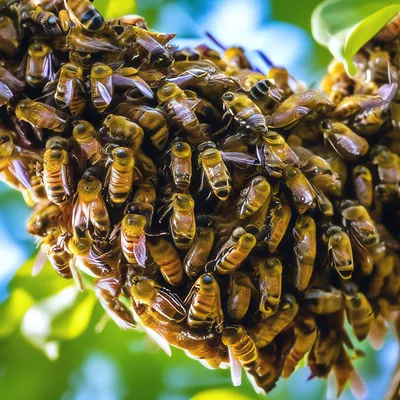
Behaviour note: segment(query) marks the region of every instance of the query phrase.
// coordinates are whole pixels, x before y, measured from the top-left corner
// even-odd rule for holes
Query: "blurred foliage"
[[[370,1],[360,0],[324,0],[315,10],[312,16],[312,30],[314,38],[321,44],[329,48],[332,54],[339,60],[343,61],[348,72],[353,76],[356,72],[356,67],[352,60],[357,51],[367,42],[400,11],[400,1],[382,0],[374,0]]]
[[[71,281],[63,280],[46,264],[42,272],[34,279],[31,275],[33,257],[24,266],[19,269],[9,287],[10,295],[7,301],[0,305],[0,392],[4,398],[15,400],[38,399],[80,399],[112,400],[138,398],[168,400],[241,400],[256,399],[256,395],[245,377],[240,388],[232,388],[229,370],[207,370],[196,361],[191,360],[182,351],[174,349],[170,360],[139,328],[133,331],[121,331],[110,321],[99,335],[96,331],[105,322],[104,313],[92,291],[78,292]],[[322,10],[316,13],[319,20],[316,37],[324,46],[329,46],[329,40],[343,30],[347,33],[350,28],[386,5],[399,3],[390,1],[334,0],[339,5],[329,12]],[[388,374],[382,374],[382,369],[391,368],[396,360],[387,360],[388,354],[394,354],[393,340],[388,340],[381,353],[376,354],[366,341],[357,347],[366,352],[368,358],[356,360],[355,364],[369,385],[374,385],[373,398],[382,398],[389,378]],[[300,398],[319,399],[326,397],[326,381],[314,379],[306,383],[309,372],[306,368],[299,368],[289,381],[280,380],[276,388],[267,398],[271,400]],[[0,185],[1,218],[11,236],[29,251],[33,248],[33,241],[28,241],[21,227],[28,214],[20,194],[5,189]],[[95,0],[95,4],[106,17],[114,17],[135,12],[145,17],[152,28],[161,19],[160,10],[175,2],[170,0],[127,1],[108,0]],[[270,0],[270,18],[294,24],[309,32],[311,31],[310,18],[313,9],[319,4],[320,0]],[[200,17],[214,8],[218,2],[211,0],[185,0],[180,4],[196,24]],[[367,37],[366,32],[371,29],[369,24],[361,25],[357,35],[349,35],[348,43],[335,41],[342,47],[343,57],[347,56]],[[332,57],[324,47],[318,46],[316,52],[316,67],[325,67]],[[348,389],[343,396],[345,400],[350,398]],[[175,20],[168,23],[173,32]],[[378,18],[379,24],[389,15],[385,14],[384,18]]]

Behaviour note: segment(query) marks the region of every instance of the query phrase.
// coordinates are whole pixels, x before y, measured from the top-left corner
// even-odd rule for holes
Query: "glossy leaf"
[[[349,74],[354,75],[357,70],[352,60],[357,51],[387,24],[400,10],[400,0],[374,0],[370,1],[362,0],[326,0],[317,7],[312,16],[312,29],[313,35],[317,42],[328,48],[337,59],[343,62]]]
[[[102,0],[95,0],[94,3],[95,6],[103,16],[105,18],[115,18],[126,15],[130,14],[134,14],[137,12],[135,0],[116,1]]]
[[[250,400],[250,398],[234,390],[226,389],[209,389],[211,390],[206,390],[199,393],[192,397],[191,400]]]

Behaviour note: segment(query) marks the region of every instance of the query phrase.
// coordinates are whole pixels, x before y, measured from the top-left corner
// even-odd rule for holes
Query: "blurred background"
[[[0,182],[0,245],[2,261],[0,271],[0,390],[2,397],[17,400],[55,399],[100,400],[137,399],[181,400],[191,399],[200,400],[224,399],[237,400],[258,398],[245,378],[242,387],[232,389],[229,371],[209,371],[179,350],[174,350],[171,359],[140,331],[121,331],[110,322],[99,335],[96,330],[102,323],[102,311],[91,294],[79,294],[47,267],[37,278],[31,278],[32,256],[37,244],[25,233],[25,224],[30,212],[23,202],[22,196]],[[137,0],[136,6],[128,0],[95,0],[95,4],[105,15],[111,17],[134,12],[144,16],[153,30],[178,33],[179,45],[196,45],[205,41],[203,35],[207,30],[226,46],[241,45],[249,51],[262,49],[276,65],[286,66],[297,79],[305,80],[309,85],[316,85],[326,69],[331,57],[327,50],[317,45],[310,35],[310,17],[319,0],[246,0]],[[367,342],[359,346],[368,356],[357,360],[355,365],[368,385],[368,399],[383,399],[397,358],[398,350],[393,334],[389,333],[384,347],[375,353]],[[325,381],[314,379],[306,383],[309,372],[307,368],[299,368],[289,381],[280,380],[268,399],[297,399],[303,396],[309,399],[331,398]],[[346,390],[341,399],[353,399],[350,390]]]

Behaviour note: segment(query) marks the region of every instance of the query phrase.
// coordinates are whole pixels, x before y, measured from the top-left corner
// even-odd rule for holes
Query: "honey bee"
[[[313,188],[308,180],[304,175],[299,168],[297,168],[290,166],[286,166],[283,170],[283,176],[285,184],[289,190],[293,204],[297,212],[301,215],[305,213],[309,209],[315,207],[316,196]]]
[[[83,76],[83,72],[82,68],[72,63],[66,63],[61,67],[59,79],[54,97],[56,104],[62,108],[69,107],[71,114],[74,118],[78,118],[84,110],[87,102],[84,96]]]
[[[196,280],[186,298],[184,302],[186,304],[190,304],[187,321],[190,326],[196,328],[204,327],[205,326],[209,328],[215,327],[217,332],[221,332],[223,323],[223,315],[220,294],[220,289],[218,283],[213,275],[208,273],[202,275]]]
[[[113,98],[114,91],[113,78],[112,80],[113,71],[108,65],[100,63],[94,63],[91,69],[90,78],[91,96],[92,102],[97,111],[100,113],[104,112],[111,103]]]
[[[261,137],[263,141],[257,145],[257,154],[261,164],[272,177],[278,179],[282,177],[282,170],[285,165],[291,165],[298,168],[300,165],[299,160],[296,154],[286,142],[282,136],[273,131],[265,132]]]
[[[306,300],[308,309],[316,314],[331,314],[343,308],[344,304],[344,297],[342,291],[332,286],[330,286],[328,291],[323,290],[322,288],[314,287],[306,289],[304,293],[304,299]]]
[[[91,167],[87,169],[78,183],[77,189],[77,193],[74,204],[72,220],[74,228],[83,232],[87,231],[89,229],[94,231],[91,234],[92,238],[96,240],[105,240],[109,235],[111,227],[111,224],[109,216],[102,194],[102,183],[99,178],[99,173],[96,167]]]
[[[179,256],[174,246],[167,240],[163,238],[153,238],[148,242],[148,246],[150,254],[153,259],[158,266],[162,275],[167,283],[173,286],[178,286],[182,284],[183,278],[183,270],[181,261]]]
[[[294,272],[294,286],[300,291],[304,291],[309,285],[313,273],[317,247],[316,226],[314,219],[309,216],[299,216],[296,221],[293,231],[294,245],[294,249],[296,268]]]
[[[143,180],[147,180],[151,182],[156,185],[158,180],[157,175],[157,167],[152,158],[143,151],[140,146],[135,152],[135,159],[137,162],[137,171],[135,167],[135,171]]]
[[[118,207],[124,204],[127,200],[131,192],[134,179],[134,169],[135,161],[132,152],[129,148],[117,146],[110,151],[110,156],[111,164],[109,168],[107,199],[110,204],[114,207]]]
[[[142,127],[145,132],[146,136],[149,136],[155,148],[160,151],[163,150],[168,140],[168,128],[165,116],[161,111],[145,105],[134,105],[130,103],[119,103],[114,111],[115,114],[125,116]]]
[[[125,29],[123,33],[118,38],[119,42],[124,46],[130,47],[136,45],[138,45],[147,52],[147,59],[150,65],[158,69],[162,69],[171,67],[174,61],[173,57],[165,46],[169,41],[176,36],[173,34],[163,34],[155,32],[132,25]]]
[[[188,189],[190,185],[192,173],[192,152],[190,146],[186,143],[182,141],[177,141],[172,144],[171,149],[171,162],[170,167],[174,182],[176,187],[181,190],[184,191]]]
[[[207,141],[207,137],[197,117],[193,111],[189,106],[188,102],[188,98],[184,91],[181,89],[174,83],[166,83],[158,89],[157,96],[161,106],[164,108],[169,116],[186,135],[189,142],[193,144],[198,144]]]
[[[276,313],[269,317],[260,321],[253,327],[248,330],[249,335],[253,340],[257,348],[263,348],[272,342],[278,334],[282,332],[292,321],[296,315],[299,307],[294,297],[287,293],[282,296],[280,308]]]
[[[72,272],[70,267],[73,256],[68,250],[66,244],[67,239],[67,235],[62,235],[56,243],[49,248],[47,255],[51,265],[57,274],[66,279],[72,279]]]
[[[68,148],[68,142],[66,139],[55,136],[46,141],[46,150],[43,157],[43,182],[46,193],[49,200],[56,204],[60,204],[62,203],[72,196],[73,184],[71,171],[70,170]]]
[[[358,290],[357,286],[353,282],[348,282],[343,288],[345,295],[345,305],[347,318],[353,330],[354,334],[359,341],[363,340],[367,337],[374,319],[372,308],[370,303],[364,294]]]
[[[390,42],[397,38],[400,33],[400,29],[399,16],[400,15],[396,14],[377,34],[375,37],[376,40],[380,41],[385,43]]]
[[[253,234],[246,232],[243,228],[239,227],[233,231],[230,238],[223,245],[216,256],[215,263],[215,272],[221,275],[225,275],[233,272],[240,267],[241,264],[247,257],[256,244],[256,239]]]
[[[28,46],[27,57],[25,72],[25,78],[27,83],[34,88],[42,88],[49,81],[54,80],[53,59],[52,48],[42,41],[36,40]]]
[[[310,120],[315,120],[319,114],[324,114],[332,109],[335,106],[324,92],[317,90],[311,90],[301,93],[292,95],[279,105],[271,117],[271,123],[274,128],[288,128],[292,127],[301,119],[306,116]]]
[[[270,228],[270,233],[266,240],[268,244],[268,251],[272,253],[275,252],[278,246],[285,234],[291,219],[292,213],[290,205],[284,200],[274,198],[270,213],[267,220],[267,224]]]
[[[144,136],[144,132],[142,128],[136,123],[130,120],[129,118],[113,114],[109,114],[103,122],[103,126],[100,131],[123,145],[129,145],[132,151],[132,152],[136,153],[140,146],[143,140]]]
[[[400,194],[399,183],[400,185],[400,157],[396,154],[392,152],[384,146],[378,146],[372,150],[373,162],[377,166],[380,182],[376,187],[376,191],[382,201],[390,202],[399,198]]]
[[[324,140],[329,143],[334,150],[342,157],[346,160],[355,161],[361,158],[368,152],[369,146],[368,141],[355,133],[343,123],[333,121],[325,120],[321,122],[321,126],[324,136]]]
[[[351,279],[354,268],[353,256],[351,243],[349,238],[346,232],[344,232],[342,228],[336,225],[329,227],[326,233],[329,257],[332,265],[336,270],[342,279],[346,280]]]
[[[15,110],[15,114],[20,121],[25,121],[37,128],[43,128],[58,132],[63,132],[67,126],[68,122],[68,116],[55,108],[44,103],[26,99],[19,102]]]
[[[146,220],[144,216],[136,214],[126,214],[122,220],[121,225],[121,248],[124,255],[128,262],[133,264],[137,264],[143,267],[145,267],[147,257],[146,242],[145,232]]]
[[[251,88],[249,94],[254,101],[260,108],[260,109],[264,110],[272,104],[280,103],[283,99],[284,92],[278,86],[273,80],[268,78],[264,78],[254,83]]]
[[[238,205],[237,212],[239,219],[244,219],[258,212],[265,204],[268,200],[270,195],[270,186],[268,182],[265,177],[260,175],[253,178],[250,183],[246,188],[241,191],[240,196],[238,200]]]
[[[12,59],[18,51],[19,45],[20,44],[18,32],[14,24],[12,19],[8,16],[2,14],[0,17],[0,36],[2,39],[0,45],[0,52]]]
[[[214,368],[218,368],[222,362],[227,362],[227,357],[220,350],[220,335],[213,331],[197,331],[193,329],[165,318],[150,307],[143,304],[137,304],[133,301],[133,307],[135,312],[142,323],[145,327],[149,334],[155,333],[160,344],[169,348],[168,343],[176,347],[183,349],[190,356],[197,359],[204,360],[209,367]]]
[[[370,208],[372,204],[373,198],[373,184],[371,171],[367,167],[363,165],[358,165],[352,170],[353,185],[355,193],[355,196],[360,204],[366,208]]]
[[[338,339],[336,331],[333,329],[327,329],[321,330],[320,328],[315,341],[308,358],[308,365],[312,373],[311,377],[326,377],[329,373],[338,357],[342,343]]]
[[[315,317],[310,314],[303,315],[299,312],[295,320],[295,330],[296,340],[287,357],[282,372],[282,377],[285,379],[289,377],[294,371],[299,363],[307,353],[309,353],[315,342],[318,330]]]
[[[231,276],[230,280],[230,284],[229,295],[227,302],[227,310],[230,317],[233,321],[237,322],[242,320],[246,314],[250,306],[251,299],[257,296],[257,292],[249,276],[244,273],[240,271],[235,271]]]
[[[222,201],[227,200],[231,191],[231,178],[228,170],[223,160],[220,152],[216,148],[215,144],[212,142],[207,142],[202,144],[198,148],[199,153],[198,160],[198,164],[201,165],[203,173],[207,178],[209,184],[210,184],[213,194]]]
[[[379,242],[379,236],[374,223],[365,207],[361,206],[356,201],[348,200],[341,203],[341,210],[343,221],[343,225],[346,226],[350,233],[350,236],[362,247],[367,248]]]
[[[283,268],[280,260],[277,258],[271,257],[273,258],[261,259],[255,259],[253,264],[255,269],[255,273],[259,283],[260,300],[259,305],[259,310],[263,320],[278,311],[281,299],[282,285],[282,274]]]
[[[228,349],[230,360],[232,381],[235,387],[241,384],[241,367],[253,363],[258,357],[258,351],[254,342],[248,334],[243,326],[239,325],[233,325],[223,329],[221,339],[223,344],[228,347]]]
[[[158,285],[153,279],[143,278],[133,282],[131,290],[133,298],[138,302],[150,306],[168,320],[178,322],[182,321],[186,318],[187,313],[181,300],[176,294],[164,287]]]
[[[27,223],[27,231],[32,235],[44,237],[49,236],[56,231],[59,222],[61,211],[57,205],[52,203],[48,203],[42,207],[38,208],[30,217]]]
[[[67,11],[68,11],[69,17],[74,24],[75,25],[90,32],[99,31],[104,28],[105,22],[101,15],[94,6],[89,0],[84,0],[80,1],[76,0],[64,0],[64,4]]]
[[[183,263],[186,274],[192,279],[196,279],[200,272],[205,266],[207,262],[213,246],[214,242],[214,231],[212,227],[206,227],[198,226],[196,231],[196,235],[193,243],[186,255]]]
[[[333,60],[328,67],[328,74],[322,79],[321,86],[323,90],[327,93],[332,102],[336,105],[345,97],[353,93],[354,87],[354,82],[348,75],[342,62],[336,61],[338,60]]]
[[[138,74],[139,71],[135,68],[131,67],[119,67],[113,74],[113,82],[114,86],[122,88],[135,88],[139,90],[141,94],[150,99],[154,98],[154,95],[150,87],[145,80],[142,79]]]
[[[365,294],[369,299],[373,299],[377,298],[380,294],[384,284],[387,277],[391,275],[394,269],[395,259],[392,254],[388,253],[382,259],[377,262],[375,262],[375,266],[366,290]]]
[[[96,133],[94,126],[90,122],[82,120],[77,120],[73,122],[73,137],[79,145],[85,154],[89,163],[93,165],[103,159],[104,155],[103,149],[99,142],[95,137]]]

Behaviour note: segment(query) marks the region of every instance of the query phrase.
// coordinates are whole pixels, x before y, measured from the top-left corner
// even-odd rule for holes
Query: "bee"
[[[245,316],[250,306],[251,299],[257,296],[257,292],[249,276],[244,273],[240,271],[235,271],[231,276],[230,281],[229,296],[227,302],[227,310],[230,317],[233,321],[237,322],[242,320]]]
[[[350,238],[347,234],[341,227],[333,225],[329,227],[326,233],[328,250],[329,258],[332,265],[336,270],[342,279],[347,280],[351,278],[354,269],[354,265],[352,249]]]
[[[94,126],[90,122],[83,120],[77,120],[73,122],[73,137],[79,145],[85,154],[87,159],[89,163],[93,165],[102,160],[104,156],[104,152],[102,147],[98,140],[95,138],[96,132]]]
[[[390,299],[396,299],[400,291],[400,259],[399,255],[395,252],[390,251],[390,254],[394,260],[392,273],[389,276],[385,281],[381,290],[380,295]]]
[[[289,190],[293,204],[297,212],[301,215],[305,213],[309,209],[315,207],[315,202],[316,198],[314,189],[313,188],[308,180],[304,175],[299,168],[297,168],[290,166],[286,166],[283,170],[283,176],[285,184]]]
[[[172,144],[171,149],[171,160],[170,167],[174,182],[176,187],[181,190],[184,191],[188,189],[190,185],[192,173],[192,152],[190,146],[186,143],[182,141],[177,141]]]
[[[363,135],[372,135],[377,133],[385,123],[389,117],[390,103],[395,93],[395,88],[394,84],[388,84],[381,87],[376,94],[372,95],[359,94],[346,97],[337,105],[334,111],[334,115],[339,119],[349,119],[354,130]]]
[[[158,342],[169,351],[169,343],[174,346],[183,349],[193,358],[204,360],[209,367],[214,368],[218,368],[222,362],[227,361],[227,357],[220,350],[220,335],[213,331],[197,331],[193,329],[165,318],[150,307],[143,304],[137,304],[133,301],[133,307],[136,314],[144,326],[146,330],[151,336],[155,335]]]
[[[74,25],[90,32],[100,31],[104,28],[105,22],[101,15],[94,6],[89,0],[64,0],[64,4],[67,11],[68,11],[69,17],[74,24]]]
[[[367,287],[365,294],[369,299],[373,299],[377,298],[380,294],[385,282],[386,278],[392,274],[394,268],[395,260],[392,254],[388,253],[380,260],[375,263],[374,269]]]
[[[93,105],[99,113],[103,113],[111,103],[113,98],[114,91],[113,78],[112,80],[113,71],[108,65],[100,63],[94,63],[91,69],[90,76],[91,97]]]
[[[392,41],[398,37],[400,33],[400,25],[399,16],[397,13],[377,34],[375,37],[376,40],[386,43]]]
[[[46,83],[54,79],[53,60],[53,55],[51,47],[41,41],[36,40],[29,45],[27,53],[27,58],[25,72],[25,78],[27,83],[34,88],[40,88],[44,87]]]
[[[262,140],[257,146],[257,154],[261,164],[264,167],[268,174],[275,178],[280,179],[282,176],[282,170],[285,165],[291,165],[298,168],[300,165],[299,160],[296,154],[286,142],[282,136],[273,131],[268,131],[261,136]]]
[[[124,255],[128,262],[133,264],[137,264],[145,268],[145,266],[147,255],[146,245],[145,228],[147,222],[145,217],[141,215],[128,213],[123,217],[121,224],[121,248]]]
[[[133,282],[131,289],[133,298],[138,302],[150,306],[165,318],[171,321],[181,322],[186,318],[187,313],[181,300],[177,295],[168,289],[158,285],[153,279],[143,278]]]
[[[243,228],[239,227],[233,231],[229,240],[224,243],[215,258],[215,272],[221,275],[225,275],[233,272],[240,267],[241,263],[246,259],[256,244],[256,239],[253,234],[246,232]]]
[[[370,208],[372,204],[373,198],[373,183],[371,171],[367,167],[363,165],[357,165],[352,172],[353,185],[355,193],[355,196],[360,204],[366,208]]]
[[[345,296],[345,308],[348,321],[352,327],[354,334],[359,341],[363,341],[367,337],[374,319],[372,308],[370,303],[364,294],[358,290],[357,286],[353,282],[349,282],[344,285],[343,289]]]
[[[18,51],[20,43],[19,34],[14,24],[12,19],[8,16],[2,14],[0,17],[0,36],[2,39],[0,45],[0,52],[6,56],[11,58],[11,59],[15,56]]]
[[[177,126],[185,132],[188,141],[193,144],[198,144],[207,141],[207,137],[198,119],[193,110],[189,107],[188,98],[184,91],[175,84],[173,83],[166,83],[158,89],[157,96],[162,108],[164,108],[171,119],[175,122]]]
[[[82,68],[72,63],[65,63],[60,70],[60,74],[54,97],[56,104],[62,108],[69,107],[71,114],[74,118],[78,118],[83,112],[87,102],[84,96],[85,90],[83,84],[83,72]]]
[[[70,168],[68,149],[68,142],[66,139],[56,136],[54,136],[46,141],[46,150],[43,157],[43,182],[46,193],[49,200],[56,204],[60,204],[62,203],[72,196],[73,186],[72,176]]]
[[[336,331],[333,329],[327,329],[321,330],[320,328],[315,341],[308,358],[308,365],[312,373],[311,377],[326,377],[329,373],[338,357],[342,343],[338,339]]]
[[[123,145],[129,145],[130,149],[135,153],[139,148],[143,140],[144,136],[144,132],[142,128],[136,123],[125,117],[113,114],[109,114],[103,122],[103,126],[100,132],[105,134],[111,138],[119,142]]]
[[[248,330],[249,335],[253,340],[257,348],[263,348],[272,342],[278,334],[282,332],[293,320],[297,313],[299,307],[294,297],[290,294],[287,293],[283,295],[281,304],[279,309],[276,313],[269,317],[260,321],[253,327]]]
[[[309,216],[299,216],[296,221],[293,231],[295,260],[296,268],[294,272],[294,286],[300,291],[304,291],[309,285],[313,273],[317,247],[316,225],[314,219]]]
[[[124,46],[129,47],[133,46],[137,44],[147,53],[147,59],[150,65],[157,69],[162,69],[172,67],[174,60],[168,49],[164,46],[176,36],[173,34],[162,34],[135,26],[131,25],[125,29],[123,33],[118,38],[119,42]]]
[[[91,231],[91,237],[96,240],[104,240],[109,236],[111,228],[110,218],[102,195],[102,183],[99,178],[99,173],[96,167],[89,167],[84,173],[77,186],[77,193],[74,203],[72,221],[75,230],[86,232],[89,228]]]
[[[192,245],[188,251],[183,262],[185,273],[192,279],[196,279],[200,272],[205,266],[207,262],[213,246],[215,236],[213,227],[206,227],[198,226],[196,230],[196,235],[194,241]]]
[[[135,159],[137,162],[137,171],[138,176],[142,178],[143,180],[147,180],[151,182],[156,185],[158,180],[157,175],[157,166],[153,161],[151,157],[150,157],[143,151],[140,146],[135,153]]]
[[[160,110],[144,105],[134,105],[130,103],[119,103],[114,110],[114,114],[125,116],[142,127],[146,136],[150,138],[155,148],[160,151],[163,150],[167,143],[168,139],[168,128],[165,116]]]
[[[265,177],[260,175],[253,178],[250,183],[246,188],[242,190],[239,197],[238,202],[237,214],[240,219],[244,219],[258,212],[265,204],[268,200],[270,195],[270,186],[268,182]]]
[[[328,67],[328,74],[322,79],[321,86],[323,90],[327,93],[332,102],[336,105],[344,98],[342,97],[348,96],[352,94],[354,89],[354,82],[348,75],[342,62],[336,61],[338,60],[333,60]]]
[[[27,224],[27,231],[32,235],[44,237],[52,235],[57,229],[61,215],[61,210],[55,203],[49,203],[39,208],[29,217]]]
[[[295,320],[295,327],[294,331],[296,336],[296,340],[287,357],[282,372],[282,377],[285,379],[289,377],[294,371],[299,363],[307,353],[309,353],[315,342],[317,336],[318,330],[315,318],[313,315],[309,314],[303,315],[299,312]]]
[[[311,90],[292,95],[279,105],[271,117],[271,123],[274,128],[288,128],[292,127],[301,119],[306,116],[310,120],[314,120],[321,114],[325,114],[335,106],[324,92],[317,90]]]
[[[134,170],[135,162],[131,149],[124,147],[115,147],[111,145],[110,154],[110,164],[107,181],[108,179],[107,201],[114,207],[118,207],[124,204],[127,200],[131,192],[134,179]]]
[[[307,306],[309,310],[316,314],[322,315],[327,314],[331,314],[343,308],[344,304],[344,297],[342,291],[330,285],[329,290],[330,291],[326,291],[321,288],[316,287],[308,288],[304,293],[304,298],[307,303]]]
[[[283,268],[281,262],[278,258],[272,257],[271,258],[263,259],[258,258],[253,261],[254,270],[259,283],[259,291],[260,295],[259,310],[263,320],[278,311],[281,299],[282,285],[282,274]]]
[[[382,201],[389,202],[398,199],[400,195],[400,190],[399,186],[400,182],[400,157],[396,154],[392,152],[385,146],[378,146],[372,150],[373,162],[377,167],[380,182],[376,187],[376,192]]]
[[[167,240],[163,238],[152,238],[148,243],[148,248],[151,256],[155,262],[158,266],[162,275],[168,284],[174,286],[178,286],[182,284],[183,280],[183,272],[182,263],[178,254],[174,246]]]
[[[68,235],[63,234],[58,241],[49,248],[47,255],[51,265],[57,274],[66,279],[72,279],[71,263],[73,256],[68,250],[66,244],[67,239],[68,241]]]
[[[68,122],[68,116],[62,112],[47,104],[36,101],[26,99],[19,102],[15,110],[15,114],[20,121],[25,121],[37,128],[43,128],[58,132],[62,132],[66,129]]]
[[[264,78],[254,83],[250,89],[249,95],[253,100],[260,108],[260,109],[265,110],[266,108],[281,102],[283,99],[284,92],[277,85],[272,79]]]
[[[186,304],[190,304],[187,321],[190,326],[196,328],[204,327],[205,326],[209,328],[215,327],[217,332],[221,332],[223,323],[223,315],[221,303],[220,290],[218,283],[212,274],[207,273],[202,275],[196,280],[186,298],[184,302]]]
[[[230,361],[232,381],[235,387],[241,384],[241,371],[242,365],[244,366],[253,363],[258,357],[258,351],[254,342],[248,334],[243,326],[239,325],[233,325],[223,329],[221,338],[222,342],[228,349]]]
[[[367,140],[355,133],[343,123],[333,121],[325,120],[321,122],[321,126],[323,133],[325,142],[329,143],[332,148],[342,157],[346,160],[352,161],[356,161],[364,156],[369,151],[369,145]]]
[[[186,47],[180,48],[178,47],[173,51],[172,56],[173,56],[175,61],[196,61],[200,59],[200,54],[193,49]]]
[[[356,201],[348,200],[341,203],[341,212],[344,226],[349,230],[351,237],[362,247],[367,248],[379,242],[379,235],[376,229],[376,227],[365,207],[361,206]]]
[[[292,213],[290,205],[283,199],[274,198],[270,213],[267,220],[267,226],[269,226],[270,232],[266,240],[268,244],[268,251],[272,253],[275,252],[278,246],[285,234],[289,224],[291,217]]]

